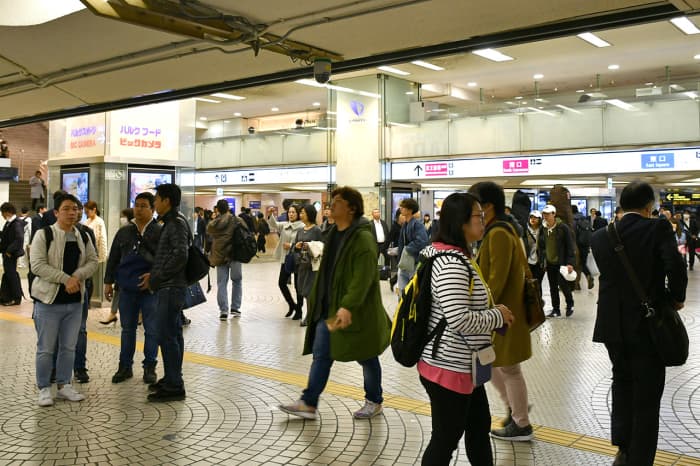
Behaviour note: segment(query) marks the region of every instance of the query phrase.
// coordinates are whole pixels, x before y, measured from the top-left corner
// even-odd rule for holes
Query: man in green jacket
[[[329,229],[322,262],[309,298],[308,324],[303,354],[314,354],[306,389],[296,403],[278,406],[284,412],[308,419],[316,419],[318,400],[327,383],[333,361],[358,361],[363,367],[365,395],[365,405],[353,415],[359,419],[368,419],[382,413],[381,369],[378,357],[389,345],[390,322],[381,300],[377,262],[377,247],[368,221],[362,217],[364,212],[362,195],[351,187],[341,187],[333,191],[331,209],[335,224]]]

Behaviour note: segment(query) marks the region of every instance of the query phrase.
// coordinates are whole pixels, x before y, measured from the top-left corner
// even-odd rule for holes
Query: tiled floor
[[[0,388],[3,394],[0,412],[0,464],[272,464],[345,464],[368,465],[417,464],[430,436],[429,404],[414,369],[406,369],[394,363],[389,350],[381,357],[386,401],[384,414],[370,421],[353,420],[351,413],[361,405],[361,368],[356,363],[335,363],[327,392],[322,396],[319,421],[294,420],[274,407],[296,399],[304,385],[311,357],[302,357],[303,330],[297,323],[282,317],[287,309],[276,287],[279,266],[264,259],[244,266],[244,301],[242,318],[219,322],[214,289],[208,303],[187,312],[193,324],[185,329],[186,355],[184,372],[188,393],[187,401],[149,405],[139,369],[131,380],[114,386],[110,381],[117,366],[120,327],[103,327],[98,322],[108,310],[91,310],[89,321],[88,365],[91,381],[76,388],[88,396],[81,404],[59,401],[51,408],[36,407],[34,361],[36,336],[31,325],[31,302],[0,310]],[[575,293],[576,311],[572,318],[549,320],[533,336],[533,358],[524,364],[537,440],[529,443],[493,442],[497,465],[611,465],[614,451],[609,445],[609,416],[610,368],[604,348],[591,342],[596,290]],[[689,298],[683,315],[691,335],[691,358],[684,367],[669,369],[661,416],[660,450],[656,464],[700,465],[700,294],[697,290],[700,272],[690,272]],[[492,415],[503,416],[503,409],[494,390],[489,390]],[[397,301],[384,285],[386,310],[392,314]],[[462,445],[453,464],[468,464]]]

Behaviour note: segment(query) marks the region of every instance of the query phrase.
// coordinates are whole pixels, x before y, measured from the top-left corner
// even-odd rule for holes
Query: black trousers
[[[590,252],[590,247],[585,247],[579,246],[580,257],[581,263],[581,269],[584,275],[588,277],[591,275],[589,270],[587,266],[587,259],[588,255]]]
[[[380,255],[384,257],[384,265],[386,266],[390,266],[390,259],[387,252],[389,244],[388,242],[383,242],[385,243],[377,243],[378,252],[377,259],[378,259]]]
[[[687,243],[689,263],[689,267],[691,268],[694,266],[695,260],[695,254],[696,256],[695,250],[697,247],[697,243],[698,243],[697,239],[688,238]]]
[[[612,409],[611,420],[612,444],[627,452],[628,457],[627,464],[638,466],[653,466],[657,447],[659,424],[660,403],[663,393],[665,381],[665,368],[658,358],[631,349],[622,344],[605,343],[612,365]]]
[[[545,271],[540,264],[530,264],[528,263],[532,276],[538,280],[540,295],[544,298],[542,295],[542,281],[545,275]]]
[[[2,255],[4,272],[2,276],[2,280],[0,286],[0,301],[5,302],[20,300],[23,296],[20,279],[17,269],[17,257],[9,257],[5,254]]]
[[[460,394],[445,388],[420,376],[420,381],[426,390],[430,399],[432,420],[432,433],[430,441],[424,453],[421,465],[426,466],[434,466],[449,465],[451,461],[453,452],[457,449],[460,438],[464,435],[467,456],[472,466],[493,466],[493,457],[489,435],[491,420],[487,395],[484,386],[476,387],[471,395]]]
[[[290,308],[296,308],[298,303],[295,303],[288,285],[288,283],[293,275],[295,289],[299,290],[297,279],[297,274],[291,274],[286,271],[283,263],[281,265],[280,271],[278,279],[278,286],[285,300],[288,304]],[[299,296],[298,291],[297,294]]]
[[[550,288],[553,312],[560,312],[560,303],[559,290],[560,288],[565,297],[566,304],[566,308],[570,309],[574,307],[573,295],[569,283],[561,275],[559,270],[561,266],[557,265],[547,264],[547,269],[546,271]]]
[[[41,198],[32,198],[32,210],[36,212],[36,208],[37,204],[42,203],[40,204],[45,204],[45,201],[43,197],[39,197]]]

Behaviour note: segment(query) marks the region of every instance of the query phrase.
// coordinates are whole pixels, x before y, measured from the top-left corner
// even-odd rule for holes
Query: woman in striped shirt
[[[432,305],[428,330],[432,331],[443,318],[448,322],[441,337],[433,340],[425,346],[418,367],[420,379],[430,398],[432,418],[432,437],[422,459],[422,465],[448,465],[463,433],[468,457],[471,464],[477,466],[494,464],[489,435],[491,420],[485,386],[475,386],[472,379],[471,352],[491,344],[491,331],[508,326],[513,322],[513,315],[506,306],[493,303],[488,289],[472,257],[469,244],[481,239],[484,233],[483,212],[477,198],[467,193],[454,193],[445,199],[441,208],[441,220],[435,241],[420,253],[424,257],[440,256],[434,260],[431,277]],[[434,343],[439,346],[434,353]]]

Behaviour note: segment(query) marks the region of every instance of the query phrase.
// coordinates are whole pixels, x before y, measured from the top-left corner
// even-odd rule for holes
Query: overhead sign
[[[623,151],[598,152],[594,153],[555,154],[512,157],[484,158],[396,162],[392,163],[392,180],[410,180],[432,178],[488,178],[530,175],[531,176],[610,174],[616,174],[655,171],[700,171],[700,148],[684,148],[671,150]]]
[[[202,171],[194,173],[194,186],[221,186],[244,185],[273,184],[300,183],[321,183],[325,184],[335,179],[335,167],[319,166],[313,166],[309,167],[294,167],[278,169],[256,169],[234,170]]]

